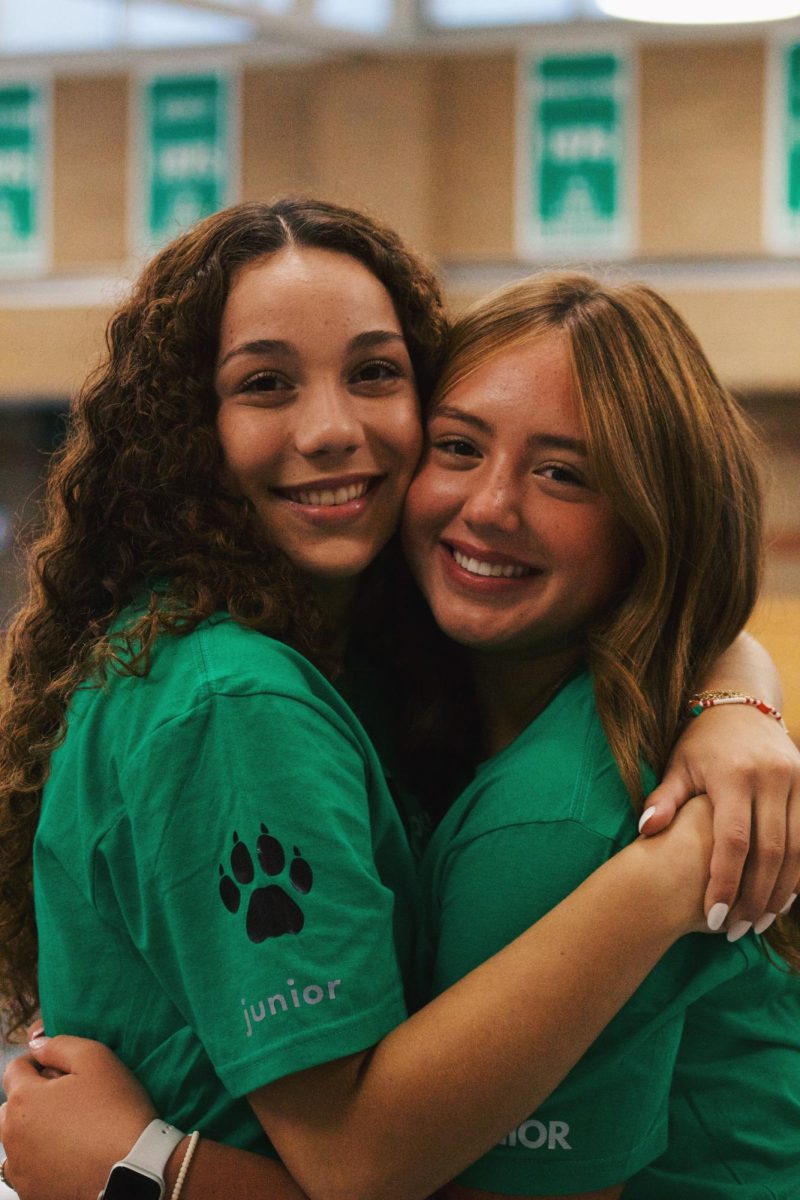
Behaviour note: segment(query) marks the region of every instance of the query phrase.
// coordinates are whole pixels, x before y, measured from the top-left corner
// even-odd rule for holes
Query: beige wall
[[[761,215],[765,63],[765,46],[759,42],[738,42],[734,44],[670,45],[643,47],[640,58],[641,136],[640,167],[641,251],[644,256],[733,256],[762,254]]]
[[[3,396],[18,399],[41,397],[61,398],[70,396],[97,361],[103,345],[104,327],[111,313],[111,308],[28,308],[20,310],[0,309],[0,384]]]
[[[443,265],[509,263],[514,261],[514,161],[516,61],[512,52],[431,57],[374,57],[291,66],[248,66],[242,70],[242,198],[268,197],[289,191],[313,192],[368,208],[393,223],[408,240]],[[694,263],[710,256],[734,262],[748,256],[765,257],[761,228],[765,44],[746,40],[733,43],[643,44],[638,53],[640,100],[640,257]],[[121,74],[57,77],[54,88],[54,275],[75,275],[128,270],[130,79]],[[670,294],[693,323],[725,379],[739,387],[800,388],[800,359],[795,331],[800,325],[800,287],[744,289],[696,284]],[[80,347],[93,354],[96,339],[85,340],[86,314],[42,310],[19,321],[8,311],[0,312],[0,328],[15,334],[0,341],[0,391],[33,394],[70,389],[81,372]],[[53,323],[48,356],[23,357],[20,349]],[[453,291],[455,306],[468,295]]]
[[[96,77],[57,79],[53,90],[54,121],[53,136],[54,171],[53,192],[53,222],[54,226],[53,267],[57,273],[119,263],[126,258],[126,207],[129,173],[128,150],[128,81],[126,77]]]

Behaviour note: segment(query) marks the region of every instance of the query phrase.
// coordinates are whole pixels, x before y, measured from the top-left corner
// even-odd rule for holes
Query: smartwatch
[[[183,1132],[160,1120],[154,1120],[147,1126],[126,1157],[113,1165],[105,1186],[98,1196],[98,1200],[162,1200],[165,1186],[164,1169],[174,1149],[185,1136]]]

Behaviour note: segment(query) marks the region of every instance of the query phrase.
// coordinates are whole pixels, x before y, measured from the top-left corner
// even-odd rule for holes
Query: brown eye
[[[391,380],[402,377],[403,373],[397,365],[387,360],[373,360],[360,366],[354,373],[353,382],[372,383],[377,383]]]
[[[545,477],[559,483],[571,484],[578,486],[584,486],[584,481],[576,470],[562,464],[552,464],[545,467],[541,468],[539,473]]]
[[[291,386],[289,383],[274,372],[260,372],[246,380],[240,387],[239,391],[246,392],[267,392],[280,390]]]
[[[477,453],[476,449],[471,442],[465,439],[457,438],[441,439],[435,443],[436,447],[441,450],[446,454],[454,456],[472,456]]]

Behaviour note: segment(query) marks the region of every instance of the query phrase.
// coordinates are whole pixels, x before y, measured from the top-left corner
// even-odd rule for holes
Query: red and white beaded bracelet
[[[722,705],[737,704],[755,707],[761,712],[774,718],[786,732],[788,732],[786,724],[780,711],[762,699],[730,691],[704,691],[691,696],[688,702],[688,711],[690,716],[697,717],[706,709]]]

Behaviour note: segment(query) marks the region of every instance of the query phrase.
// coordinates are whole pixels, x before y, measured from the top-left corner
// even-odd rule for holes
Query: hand
[[[724,921],[730,933],[741,935],[753,924],[760,933],[800,890],[800,752],[777,722],[748,706],[730,705],[711,708],[691,722],[676,746],[662,782],[646,800],[645,813],[654,808],[642,831],[647,837],[662,830],[688,798],[705,791],[714,807],[714,843],[705,907],[712,916],[712,926]]]
[[[3,1078],[8,1101],[0,1107],[0,1139],[7,1155],[6,1176],[24,1200],[80,1200],[100,1193],[113,1163],[126,1155],[147,1124],[156,1116],[150,1099],[134,1077],[105,1045],[80,1038],[62,1036],[34,1039],[31,1054],[11,1061]],[[46,1078],[44,1071],[57,1072],[56,1078]]]

